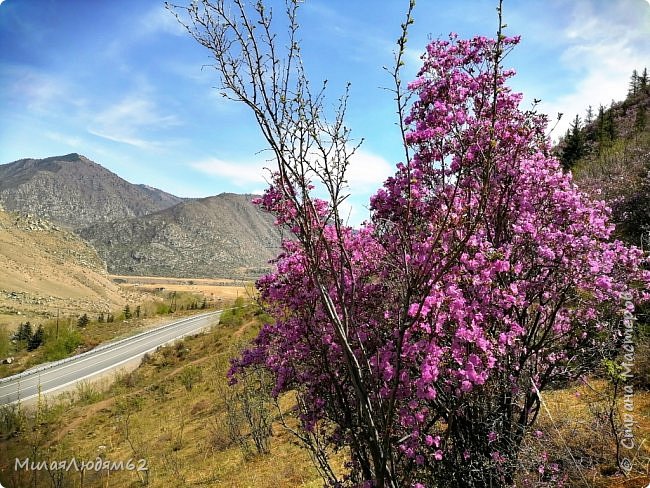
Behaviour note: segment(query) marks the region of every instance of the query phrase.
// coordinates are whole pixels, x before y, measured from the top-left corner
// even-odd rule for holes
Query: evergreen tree
[[[606,111],[602,105],[599,108],[597,123],[597,132],[599,147],[601,149],[610,146],[616,136],[616,132],[613,107]]]
[[[124,309],[123,312],[124,319],[127,320],[131,318],[132,316],[131,310],[129,305],[127,304]]]
[[[614,117],[614,112],[613,107],[607,112],[606,123],[606,137],[609,142],[613,142],[616,138],[616,125]]]
[[[141,312],[141,307],[142,306],[138,305],[135,310],[135,314],[136,318],[140,318]]]
[[[15,333],[13,338],[17,341],[27,343],[31,340],[33,333],[31,324],[28,320],[26,323],[22,323],[20,324],[17,332]]]
[[[90,320],[87,314],[84,314],[80,317],[79,318],[77,324],[79,328],[85,328],[90,322]]]
[[[585,143],[590,142],[596,142],[598,138],[597,135],[597,120],[595,119],[594,110],[590,104],[586,112],[585,120],[585,124],[583,130],[583,136]],[[587,147],[585,145],[585,152],[587,151]]]
[[[99,313],[101,314],[99,315],[97,320],[99,323],[103,323],[105,320],[104,314],[103,313]]]
[[[639,78],[638,73],[636,69],[634,69],[632,75],[629,86],[628,96],[633,96],[637,94],[639,89]]]
[[[565,170],[571,169],[575,164],[585,153],[585,143],[583,134],[581,128],[581,124],[579,116],[577,114],[574,120],[567,132],[565,137],[564,146],[561,156],[562,165]]]
[[[43,325],[39,325],[36,331],[32,336],[28,342],[27,347],[27,351],[32,351],[38,348],[44,343],[45,339],[45,332],[42,326]]]
[[[643,72],[639,79],[639,87],[641,91],[647,91],[648,87],[648,77],[647,68],[644,68]]]
[[[605,106],[601,105],[599,107],[597,119],[597,125],[596,123],[597,128],[596,132],[598,137],[599,142],[600,141],[604,132],[605,124],[605,118],[604,107]]]

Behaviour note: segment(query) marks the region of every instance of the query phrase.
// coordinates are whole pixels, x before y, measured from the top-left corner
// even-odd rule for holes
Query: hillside
[[[612,208],[612,219],[616,226],[617,236],[631,243],[649,248],[650,242],[650,121],[646,118],[650,105],[650,81],[645,70],[643,76],[634,74],[630,83],[630,92],[624,101],[614,103],[608,108],[601,107],[596,111],[588,109],[584,124],[578,116],[557,148],[557,153],[566,169],[570,169],[578,186],[600,199],[604,199]]]
[[[58,308],[63,315],[72,311],[106,311],[121,307],[126,298],[117,286],[109,279],[103,262],[94,249],[75,235],[37,217],[14,214],[0,210],[0,305],[0,326],[6,326],[35,315],[42,317],[52,316]]]
[[[191,336],[148,354],[136,370],[118,373],[95,383],[84,382],[55,399],[40,402],[36,410],[3,408],[0,413],[0,482],[5,486],[32,486],[42,488],[53,486],[48,471],[14,470],[14,459],[95,461],[98,457],[115,462],[146,459],[147,471],[94,469],[82,473],[74,469],[58,471],[60,486],[111,487],[184,487],[188,486],[278,488],[322,488],[323,483],[308,453],[284,425],[274,402],[270,402],[268,378],[255,376],[231,386],[227,374],[231,358],[258,333],[264,315],[249,307],[240,307],[208,333]],[[600,414],[608,401],[605,381],[589,379],[569,389],[550,392],[544,397],[547,409],[540,414],[538,425],[541,430],[552,434],[539,437],[529,432],[521,458],[521,481],[516,487],[548,487],[561,485],[550,482],[530,482],[541,477],[539,470],[541,457],[554,460],[567,475],[566,487],[627,488],[647,486],[648,475],[632,472],[628,478],[616,473],[613,442]],[[289,393],[278,400],[287,428],[295,427],[294,397]],[[650,408],[650,393],[640,390],[635,393],[635,406],[641,413]],[[257,449],[248,418],[265,420],[254,425],[269,425],[269,430],[255,433],[264,440]],[[331,456],[335,470],[341,474],[348,452],[343,450]],[[648,417],[639,414],[638,432],[648,431]],[[647,444],[639,446],[639,459],[645,459],[648,453]],[[581,456],[579,465],[572,456]]]
[[[92,161],[76,153],[63,156],[57,156],[44,159],[22,159],[8,164],[0,165],[0,201],[7,210],[34,214],[58,224],[74,229],[100,222],[106,222],[140,216],[170,207],[182,201],[182,199],[154,188],[130,183]]]
[[[108,264],[109,273],[117,274],[192,277],[239,277],[256,276],[269,267],[268,262],[277,252],[280,236],[271,216],[263,213],[252,204],[250,195],[222,194],[217,196],[183,202],[173,207],[140,217],[93,225],[79,230],[79,234],[95,247]]]

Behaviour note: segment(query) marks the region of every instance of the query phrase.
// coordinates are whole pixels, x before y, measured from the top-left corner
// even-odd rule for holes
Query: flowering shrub
[[[418,77],[408,88],[418,96],[407,119],[406,140],[415,153],[411,160],[401,164],[371,200],[372,218],[358,230],[332,222],[329,203],[310,198],[308,185],[277,175],[259,203],[295,232],[296,240],[285,240],[276,271],[258,280],[261,299],[274,321],[264,327],[252,347],[233,363],[232,375],[252,366],[263,366],[275,376],[274,395],[297,391],[301,427],[319,453],[317,457],[329,484],[343,486],[511,486],[522,438],[533,425],[541,404],[537,391],[571,379],[593,368],[611,348],[624,303],[647,301],[648,272],[642,270],[643,256],[639,250],[610,239],[609,209],[580,192],[550,153],[545,117],[518,108],[522,98],[505,84],[514,72],[501,69],[500,58],[519,41],[515,38],[461,40],[454,36],[429,44]],[[327,451],[349,447],[349,473],[341,480],[327,465]],[[301,194],[301,208],[291,196]]]

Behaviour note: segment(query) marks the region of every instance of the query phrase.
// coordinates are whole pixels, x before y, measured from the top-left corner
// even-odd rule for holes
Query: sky
[[[148,184],[182,197],[204,197],[224,192],[259,193],[266,187],[266,167],[272,166],[264,141],[248,109],[222,97],[210,52],[194,41],[159,0],[0,0],[0,165],[24,158],[41,158],[78,152],[131,182]],[[558,112],[565,114],[551,136],[561,135],[576,114],[583,116],[588,106],[608,105],[625,97],[632,70],[650,67],[650,0],[504,0],[505,34],[523,36],[520,44],[504,63],[519,73],[510,84],[525,95],[524,109],[535,99],[543,100],[537,109],[555,120]],[[329,99],[333,106],[348,82],[352,83],[347,123],[355,140],[365,140],[350,168],[350,223],[357,224],[368,217],[367,201],[403,157],[392,97],[386,90],[392,83],[383,66],[390,66],[408,0],[304,0],[299,11],[304,62],[310,79],[316,84],[327,78]],[[415,78],[426,43],[454,32],[465,38],[478,34],[494,37],[497,25],[496,0],[418,0],[414,14],[415,22],[410,32],[404,80]],[[267,0],[280,16],[283,1]]]

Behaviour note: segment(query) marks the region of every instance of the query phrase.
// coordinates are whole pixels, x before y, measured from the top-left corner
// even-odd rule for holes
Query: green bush
[[[101,398],[101,394],[95,385],[90,382],[91,381],[83,380],[78,382],[76,386],[76,393],[78,401],[83,404],[91,404]]]
[[[247,314],[247,307],[242,297],[238,297],[235,301],[232,307],[225,309],[222,313],[220,317],[220,325],[237,327],[242,325],[245,319],[250,317]]]
[[[199,367],[194,365],[191,365],[184,368],[180,374],[179,377],[182,384],[188,392],[192,390],[193,386],[202,379],[202,371]]]
[[[170,311],[170,307],[168,304],[164,303],[159,303],[157,304],[156,305],[156,314],[161,315],[168,314]]]
[[[80,316],[77,323],[78,327],[83,328],[89,325],[90,321],[90,320],[87,314],[82,314],[84,315]]]
[[[0,406],[0,432],[3,436],[8,437],[16,435],[22,431],[26,423],[26,419],[24,411],[21,409],[20,404],[8,404]]]
[[[49,329],[45,343],[42,347],[44,359],[47,361],[53,361],[65,358],[74,353],[76,349],[82,342],[81,336],[78,331],[67,327],[60,328],[58,337],[57,339],[55,330]]]

